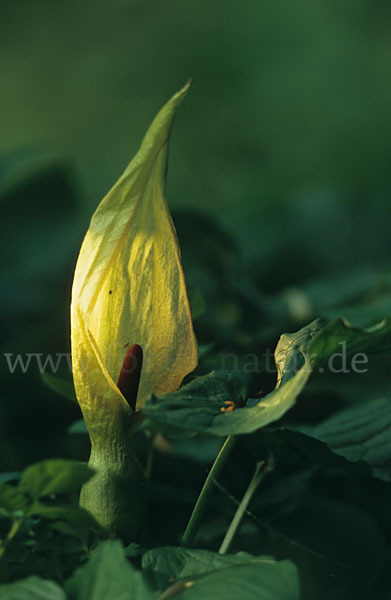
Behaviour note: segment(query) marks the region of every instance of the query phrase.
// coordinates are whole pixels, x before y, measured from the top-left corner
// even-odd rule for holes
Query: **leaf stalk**
[[[182,546],[187,548],[191,546],[204,516],[215,482],[219,477],[232,452],[236,443],[236,437],[231,435],[226,438],[219,452],[205,481],[193,510],[182,539]]]

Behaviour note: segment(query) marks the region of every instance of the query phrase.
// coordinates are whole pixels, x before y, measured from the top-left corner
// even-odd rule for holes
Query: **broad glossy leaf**
[[[374,475],[387,481],[391,481],[391,399],[382,398],[373,401],[369,401],[352,406],[337,413],[319,425],[308,431],[311,435],[324,442],[337,454],[352,462],[363,461],[370,465]]]
[[[149,129],[138,152],[116,184],[103,200],[93,216],[79,255],[73,284],[71,313],[72,329],[72,352],[75,388],[90,434],[105,429],[113,414],[129,414],[129,407],[116,385],[128,345],[139,344],[145,352],[138,399],[139,408],[152,393],[170,392],[178,388],[183,379],[197,365],[197,348],[175,230],[163,195],[167,162],[168,143],[176,110],[187,92],[188,84],[174,95],[158,114]]]
[[[223,435],[249,433],[258,429],[281,417],[292,405],[308,379],[310,372],[308,368],[303,366],[298,373],[277,390],[265,398],[264,402],[252,407],[241,407],[243,400],[243,392],[231,393],[230,391],[233,381],[237,382],[234,386],[237,390],[242,383],[240,379],[229,373],[219,372],[213,372],[206,376],[200,378],[200,388],[197,384],[199,380],[195,381],[190,393],[186,385],[177,392],[159,397],[152,397],[145,407],[145,412],[149,418],[167,426],[217,435]],[[221,412],[226,409],[225,400],[234,402],[237,408],[230,412]],[[216,396],[215,387],[218,381],[221,387],[220,393]]]
[[[67,600],[67,597],[64,591],[54,582],[35,576],[28,577],[29,578],[5,585],[0,585],[0,600]]]
[[[245,386],[240,379],[231,373],[224,371],[214,371],[207,375],[196,378],[176,392],[159,396],[153,396],[145,407],[145,412],[150,418],[168,426],[179,427],[193,431],[212,432],[221,413],[221,409],[226,409],[226,402],[233,402],[239,406],[244,404],[246,396]]]
[[[28,493],[31,497],[35,499],[52,494],[60,494],[78,492],[83,484],[93,476],[94,472],[83,463],[62,459],[50,459],[33,464],[23,472],[20,483],[20,488]]]
[[[65,585],[69,600],[130,600],[154,600],[154,596],[143,579],[142,575],[127,560],[121,543],[115,540],[101,542],[93,551],[88,562],[78,569]]]
[[[270,557],[262,556],[257,557],[243,552],[231,555],[223,555],[205,550],[198,550],[170,547],[152,549],[144,554],[142,561],[143,568],[162,592],[162,587],[177,586],[177,592],[175,596],[186,599],[193,599],[212,598],[218,600],[222,599],[227,600],[240,598],[244,600],[293,600],[299,598],[299,585],[296,567],[290,561],[283,561],[279,562]]]
[[[249,433],[278,419],[291,407],[307,381],[311,371],[305,360],[306,354],[305,350],[320,330],[322,322],[318,320],[295,334],[286,334],[282,336],[276,348],[275,357],[278,373],[278,383],[275,390],[254,406],[241,407],[245,399],[245,389],[240,379],[229,372],[215,371],[206,376],[198,378],[178,391],[158,397],[153,396],[144,408],[147,415],[163,424],[218,435],[223,435]],[[235,409],[230,412],[224,412],[225,402],[232,400],[235,404]]]
[[[151,398],[144,409],[150,418],[168,426],[217,435],[242,434],[250,433],[279,419],[295,404],[296,399],[305,386],[312,372],[325,369],[330,358],[341,352],[341,343],[344,344],[347,358],[360,354],[373,354],[391,349],[391,321],[386,319],[374,327],[363,329],[352,326],[342,319],[337,319],[330,322],[318,319],[295,333],[282,335],[276,348],[275,359],[277,370],[277,384],[275,390],[260,400],[251,399],[243,406],[243,390],[239,392],[238,384],[232,388],[234,381],[240,380],[228,372],[213,372],[207,376],[195,380],[174,393]],[[229,412],[224,412],[224,400],[233,400],[236,408]]]

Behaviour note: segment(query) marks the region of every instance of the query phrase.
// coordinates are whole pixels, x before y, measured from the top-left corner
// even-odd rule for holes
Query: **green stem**
[[[136,540],[141,528],[144,516],[145,500],[145,480],[143,470],[131,450],[129,440],[118,431],[117,437],[105,440],[105,444],[92,445],[89,466],[95,471],[95,475],[82,487],[80,498],[80,505],[91,513],[95,518],[108,532],[113,533],[122,538],[125,544]]]
[[[270,461],[267,462],[263,461],[257,462],[254,474],[230,524],[219,550],[219,554],[225,554],[228,550],[238,530],[252,497],[260,484],[266,476],[273,468],[272,464],[273,458],[271,457]]]
[[[194,508],[182,539],[182,546],[187,547],[191,546],[193,542],[198,529],[205,513],[211,492],[214,486],[214,482],[218,479],[225,465],[231,454],[236,442],[236,438],[230,435],[226,439],[219,452],[205,481]]]

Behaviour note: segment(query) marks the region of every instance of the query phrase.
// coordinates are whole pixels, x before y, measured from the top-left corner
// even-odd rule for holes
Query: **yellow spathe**
[[[91,434],[101,429],[102,424],[116,413],[131,410],[116,385],[128,345],[141,344],[144,356],[137,406],[141,407],[151,393],[163,393],[177,389],[185,376],[195,368],[197,363],[197,348],[176,235],[164,196],[164,190],[168,143],[175,112],[189,88],[188,84],[173,96],[157,115],[150,127],[138,152],[118,181],[102,201],[92,218],[91,223],[82,245],[76,267],[72,292],[71,315],[71,333],[73,372],[76,394]]]

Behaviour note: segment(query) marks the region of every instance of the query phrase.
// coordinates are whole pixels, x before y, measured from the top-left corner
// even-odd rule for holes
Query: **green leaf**
[[[173,592],[177,590],[175,597],[187,599],[195,599],[212,598],[216,600],[235,600],[239,598],[245,600],[293,600],[299,598],[299,585],[296,567],[290,561],[283,561],[279,562],[270,557],[262,556],[258,557],[242,552],[231,555],[222,555],[209,551],[167,547],[150,550],[144,555],[142,561],[143,568],[162,593],[162,587],[171,586]],[[162,596],[169,598],[171,592],[167,590]]]
[[[221,409],[226,407],[226,402],[232,401],[241,406],[245,402],[246,394],[244,385],[240,379],[231,373],[223,371],[214,371],[209,374],[195,379],[176,392],[151,397],[144,411],[148,417],[168,426],[187,429],[192,431],[215,432],[214,427],[215,420],[222,414]]]
[[[293,474],[302,469],[311,472],[312,467],[321,468],[327,468],[356,471],[346,459],[337,455],[324,443],[307,432],[307,427],[304,432],[299,429],[287,427],[271,427],[246,438],[246,443],[255,460],[260,460],[265,456],[271,453],[275,456],[278,463],[282,462],[287,465],[289,472]],[[292,494],[292,490],[288,488],[281,493],[278,502],[287,502]],[[371,477],[369,470],[365,464],[364,469],[357,468],[357,473]]]
[[[88,434],[88,431],[84,420],[80,419],[72,424],[68,429],[68,433],[73,434]]]
[[[378,577],[386,558],[384,532],[389,526],[388,509],[391,491],[388,484],[373,478],[369,466],[362,462],[353,463],[336,454],[325,443],[293,429],[279,428],[263,430],[245,438],[244,444],[256,461],[271,451],[276,458],[278,470],[255,500],[251,512],[260,519],[263,544],[271,551],[291,559],[298,565],[303,586],[303,598],[323,598],[323,589],[325,598],[358,598],[366,579]]]
[[[275,356],[278,372],[278,383],[275,390],[255,405],[241,408],[245,399],[245,388],[240,379],[231,373],[222,371],[214,371],[208,375],[196,379],[176,392],[157,397],[153,395],[143,410],[149,417],[165,425],[216,435],[243,434],[252,432],[280,418],[294,403],[296,397],[300,393],[308,379],[311,371],[305,359],[305,350],[315,335],[320,329],[322,321],[318,320],[296,333],[282,336],[276,348]],[[236,410],[224,412],[226,401],[234,401]]]
[[[17,510],[21,510],[24,511],[31,503],[25,493],[17,487],[7,484],[0,484],[0,508],[5,509],[9,514]]]
[[[340,353],[345,345],[347,357],[351,357],[358,353],[368,355],[391,351],[391,318],[386,318],[374,326],[367,328],[363,328],[355,327],[343,319],[336,319],[331,321],[325,325],[310,347],[311,363],[314,367],[324,364],[329,358],[338,353]]]
[[[282,385],[296,375],[299,370],[304,366],[306,358],[312,353],[308,351],[314,340],[326,325],[326,321],[322,319],[317,319],[293,334],[286,333],[281,335],[275,351],[275,361],[277,369],[277,388]]]
[[[35,576],[28,577],[29,578],[5,585],[0,585],[0,600],[67,600],[65,592],[54,582]]]
[[[62,379],[49,373],[44,372],[40,374],[44,383],[55,392],[61,396],[66,398],[70,400],[75,403],[77,403],[77,400],[75,392],[73,383]]]
[[[236,600],[240,598],[244,600],[299,600],[299,584],[296,569],[292,563],[288,561],[280,562],[279,568],[275,568],[271,560],[270,564],[237,565],[233,568],[228,568],[217,571],[195,581],[191,587],[176,596],[180,598],[202,600],[208,597],[214,600]]]
[[[64,535],[69,536],[76,538],[80,544],[80,539],[83,543],[86,539],[86,531],[84,531],[79,527],[75,527],[68,522],[64,521],[54,521],[48,523],[48,527],[53,530],[57,531],[64,534]],[[87,532],[87,537],[91,536],[90,535],[90,531]]]
[[[229,372],[215,371],[206,376],[198,378],[176,392],[151,397],[144,409],[148,417],[164,425],[182,429],[223,436],[251,433],[281,418],[295,403],[296,399],[305,386],[312,372],[325,370],[324,364],[332,371],[334,365],[333,360],[344,348],[346,359],[361,354],[367,355],[391,350],[391,319],[386,319],[374,327],[362,329],[353,326],[340,318],[329,322],[322,319],[318,319],[295,333],[282,335],[276,348],[275,359],[277,370],[277,384],[275,390],[260,400],[249,400],[243,408],[244,389],[239,379]],[[224,403],[227,399],[235,402],[235,409],[231,412],[224,412]],[[348,365],[354,370],[354,360]]]
[[[14,472],[8,472],[0,473],[0,484],[2,484],[10,481],[14,481],[20,479],[21,473],[22,472],[16,471]]]
[[[92,553],[88,562],[78,569],[66,584],[65,588],[68,594],[69,600],[130,600],[155,600],[154,596],[145,583],[141,574],[126,560],[122,544],[116,540],[109,540],[100,543]]]
[[[139,544],[135,543],[131,543],[124,548],[124,553],[127,558],[135,558],[144,554],[145,550],[145,549],[140,546]]]
[[[59,459],[51,459],[36,463],[30,466],[23,472],[20,483],[20,488],[27,492],[35,499],[52,494],[61,494],[78,492],[83,484],[93,476],[94,472],[83,463],[69,460]]]
[[[106,531],[97,522],[91,514],[85,509],[79,506],[50,504],[44,504],[36,501],[30,509],[30,514],[51,520],[58,521],[64,521],[74,528],[80,530],[84,529],[86,531],[91,530],[101,534]]]
[[[205,301],[203,296],[199,288],[195,288],[188,291],[188,297],[193,321],[204,314],[206,307]]]
[[[149,550],[142,556],[142,566],[144,570],[149,571],[151,576],[155,576],[155,585],[161,578],[161,581],[168,582],[171,578],[178,579],[185,579],[197,575],[203,575],[228,566],[234,564],[241,564],[246,563],[255,558],[250,554],[243,552],[233,555],[224,555],[205,550],[190,549],[179,547],[162,547]]]
[[[374,475],[387,481],[391,481],[391,400],[383,398],[353,406],[339,412],[312,429],[307,429],[307,433],[324,442],[337,454],[352,462],[363,461],[370,465]]]

